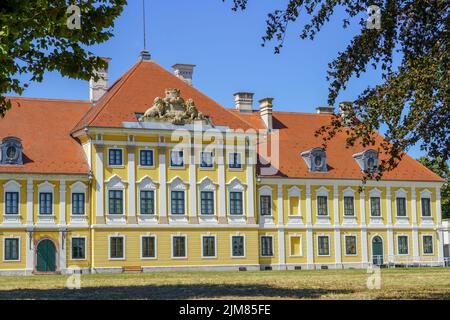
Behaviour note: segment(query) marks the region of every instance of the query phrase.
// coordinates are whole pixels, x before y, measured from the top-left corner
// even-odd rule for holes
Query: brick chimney
[[[239,92],[234,94],[235,98],[235,108],[240,112],[252,112],[253,110],[253,99],[254,93],[246,92]]]
[[[266,129],[268,130],[272,130],[273,128],[272,112],[273,106],[272,101],[273,103],[273,98],[266,98],[259,100],[260,106],[259,105],[260,111],[260,116],[265,125]]]
[[[112,58],[102,58],[106,63],[107,65],[105,69],[102,69],[95,72],[99,75],[99,79],[95,82],[94,78],[91,78],[89,82],[89,87],[90,101],[94,103],[101,99],[102,96],[107,92],[108,88],[108,73],[109,63],[111,59]]]

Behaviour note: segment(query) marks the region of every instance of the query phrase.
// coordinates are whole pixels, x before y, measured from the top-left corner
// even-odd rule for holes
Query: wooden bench
[[[123,266],[122,269],[122,273],[135,272],[142,272],[142,267],[140,266]]]

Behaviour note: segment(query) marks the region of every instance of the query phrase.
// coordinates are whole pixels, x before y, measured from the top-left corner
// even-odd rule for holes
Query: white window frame
[[[396,235],[397,255],[402,256],[409,256],[410,248],[410,246],[409,235],[405,234],[400,234]],[[399,237],[406,237],[407,239],[407,253],[405,254],[400,253],[399,246]]]
[[[174,259],[188,259],[188,238],[186,234],[172,234],[171,237],[171,258]],[[185,239],[185,256],[183,257],[175,257],[174,254],[174,237],[184,237]]]
[[[238,234],[230,234],[230,257],[234,259],[237,259],[246,258],[246,238],[245,234],[241,234],[237,233]],[[243,256],[234,256],[233,253],[233,237],[243,237]]]
[[[87,237],[85,236],[71,236],[70,239],[70,260],[73,261],[86,261],[87,259]],[[75,238],[83,238],[85,242],[84,254],[84,258],[80,259],[81,258],[74,259],[73,256],[73,239]]]
[[[408,211],[408,193],[402,188],[401,188],[395,191],[395,213],[396,218],[402,220],[406,220],[409,218]],[[397,198],[405,198],[405,211],[406,215],[404,216],[399,216],[398,213]]]
[[[435,246],[434,242],[435,242],[433,234],[430,234],[426,233],[428,234],[422,234],[421,236],[422,244],[421,242],[422,248],[422,255],[429,256],[433,256],[435,253]],[[428,236],[431,237],[432,241],[432,253],[425,253],[424,238],[424,237]]]
[[[173,218],[174,217],[186,217],[188,208],[187,197],[188,183],[184,182],[180,177],[174,177],[169,183],[169,216]],[[172,191],[180,191],[184,192],[184,213],[183,215],[179,214],[172,214]]]
[[[289,256],[292,257],[302,257],[303,255],[303,238],[301,234],[294,233],[289,235]],[[296,255],[292,254],[292,238],[299,238],[300,240],[300,251],[299,255]]]
[[[54,188],[55,190],[55,185],[47,181],[44,182],[38,185],[38,215],[41,217],[55,217],[55,195]],[[41,212],[40,199],[40,194],[42,193],[51,193],[52,195],[52,213],[51,215],[47,214],[42,214]]]
[[[217,236],[214,234],[202,234],[201,237],[201,254],[203,259],[213,259],[217,258],[217,252],[218,250],[217,245],[218,247]],[[205,256],[204,253],[203,238],[206,237],[213,237],[214,239],[214,256]]]
[[[425,189],[420,192],[420,217],[425,220],[430,219],[428,220],[432,220],[433,216],[432,203],[432,192],[427,189]],[[422,206],[422,199],[425,198],[429,199],[430,205],[430,216],[425,216],[423,215]]]
[[[259,244],[260,248],[259,252],[260,258],[271,258],[275,257],[275,249],[274,236],[272,235],[260,235],[259,238]],[[271,238],[272,248],[272,255],[262,255],[262,238],[265,237],[269,237]]]
[[[242,171],[244,170],[245,160],[244,162],[243,152],[241,151],[231,151],[227,152],[227,169],[231,171]],[[230,165],[231,163],[230,158],[231,154],[240,154],[240,161],[241,159],[240,167],[238,168],[231,168]]]
[[[358,256],[358,236],[355,234],[348,234],[344,235],[344,256]],[[355,247],[356,251],[355,254],[347,254],[347,245],[346,238],[349,237],[354,237],[355,239]]]
[[[370,209],[369,207],[370,213],[370,217],[371,219],[376,218],[374,219],[380,218],[380,220],[383,216],[382,196],[382,191],[376,188],[374,188],[369,191],[369,199]],[[380,216],[373,216],[372,213],[372,197],[378,197],[380,200]]]
[[[110,168],[123,168],[125,167],[124,162],[125,164],[125,155],[124,148],[115,146],[111,147],[109,147],[107,148],[107,152],[106,156],[107,158],[107,167]],[[122,154],[122,164],[118,165],[116,165],[110,164],[109,160],[110,160],[109,154],[110,150],[121,150]]]
[[[149,216],[153,217],[156,216],[157,200],[157,193],[158,183],[154,182],[150,177],[146,175],[141,179],[137,182],[138,202],[137,206],[138,210],[138,215],[141,216]],[[142,214],[141,211],[141,191],[153,191],[154,193],[153,210],[153,214]]]
[[[316,199],[316,217],[321,218],[330,218],[330,209],[328,204],[329,198],[329,189],[323,186],[316,190],[316,195],[315,193]],[[319,205],[318,198],[319,196],[323,196],[327,198],[326,205],[327,203],[327,215],[319,215]]]
[[[273,218],[273,199],[272,194],[273,196],[273,191],[272,187],[268,186],[263,186],[258,189],[259,196],[258,199],[259,199],[258,206],[258,213],[260,217],[260,218],[271,217]],[[263,196],[269,196],[270,198],[270,211],[269,215],[262,215],[261,212],[261,197]]]
[[[144,235],[141,235],[140,238],[140,259],[143,260],[154,260],[158,258],[158,244],[157,235],[153,234],[148,234]],[[155,257],[143,257],[143,238],[147,238],[145,237],[153,237],[154,239],[155,247],[154,252],[155,250]]]
[[[112,175],[106,182],[106,211],[107,217],[111,218],[118,217],[123,217],[123,219],[125,219],[126,213],[126,202],[127,202],[125,189],[126,189],[127,182],[123,180],[117,175]],[[123,210],[122,208],[123,212],[122,214],[110,214],[109,211],[109,191],[122,191],[123,203],[122,202]]]
[[[200,170],[214,170],[215,168],[215,155],[214,151],[210,150],[212,151],[200,151],[199,156],[199,166]],[[208,167],[202,166],[202,157],[203,153],[211,153],[212,157],[211,155],[212,166],[210,167]]]
[[[70,186],[70,200],[69,198],[70,204],[70,214],[71,218],[76,217],[85,217],[87,214],[87,202],[86,193],[87,187],[83,182],[79,181]],[[75,193],[80,193],[84,194],[84,214],[82,215],[76,214],[75,216],[73,213],[73,202],[72,204],[73,198],[73,194]]]
[[[4,203],[4,215],[8,217],[20,217],[21,215],[21,186],[17,181],[13,180],[10,180],[4,184],[3,185],[4,191],[3,195]],[[6,204],[7,206],[6,197],[6,193],[9,192],[17,192],[18,194],[18,213],[16,214],[7,214],[6,211]]]
[[[173,149],[169,150],[169,168],[172,169],[185,169],[186,165],[186,153],[184,149]],[[183,165],[181,166],[173,166],[172,163],[172,152],[182,152],[183,154],[182,158],[183,160]]]
[[[301,191],[298,187],[294,186],[288,190],[288,216],[293,217],[300,217],[302,216],[301,203]],[[290,210],[291,210],[291,198],[293,198],[294,197],[298,197],[299,200],[298,205],[298,215],[294,215]]]
[[[347,187],[347,188],[343,190],[342,199],[342,212],[344,219],[351,219],[356,218],[356,206],[355,191],[353,188]],[[352,197],[353,199],[353,215],[345,215],[345,197]]]
[[[137,157],[138,155],[138,168],[145,169],[154,169],[156,166],[156,162],[155,149],[153,148],[143,147],[145,148],[140,148],[139,147]],[[152,151],[153,157],[153,165],[150,166],[144,165],[141,164],[141,151]]]
[[[3,241],[3,262],[8,263],[16,263],[21,261],[21,237],[19,236],[14,236],[10,235],[12,236],[4,236]],[[14,260],[6,260],[6,240],[8,239],[18,239],[18,259]]]
[[[227,205],[227,209],[228,217],[245,217],[246,215],[246,192],[247,186],[241,182],[238,178],[233,178],[227,185],[227,194],[228,198]],[[241,215],[233,214],[232,216],[230,209],[230,204],[231,200],[230,195],[231,192],[241,192],[242,194],[242,213]]]
[[[216,215],[216,204],[217,206],[216,198],[216,194],[217,184],[216,184],[208,177],[204,177],[198,184],[198,204],[199,212],[200,216],[205,217],[215,217]],[[202,191],[211,192],[213,192],[213,214],[211,215],[207,214],[209,215],[202,214],[201,209],[201,193]]]
[[[331,240],[330,235],[322,234],[320,234],[316,236],[317,252],[317,256],[320,257],[327,257],[331,256]],[[324,254],[320,254],[319,249],[319,238],[322,237],[327,237],[328,239],[328,254],[326,255]]]
[[[121,261],[126,260],[126,236],[122,235],[109,235],[108,238],[108,260],[117,261]],[[111,239],[113,238],[122,238],[123,240],[123,257],[119,258],[112,258],[111,255]]]

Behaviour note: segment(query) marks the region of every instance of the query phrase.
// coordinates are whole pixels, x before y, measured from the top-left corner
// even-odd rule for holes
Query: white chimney
[[[334,112],[334,107],[330,106],[324,106],[322,107],[320,106],[316,108],[317,115],[318,114],[333,114]]]
[[[190,64],[175,64],[171,67],[174,69],[174,74],[179,78],[186,82],[187,84],[192,85],[193,75],[194,69],[196,65]]]
[[[254,93],[244,92],[239,92],[234,94],[235,98],[235,109],[241,112],[252,112],[253,110],[253,97]]]
[[[89,82],[90,96],[90,101],[95,103],[96,102],[101,99],[102,96],[107,92],[108,88],[108,73],[109,63],[111,59],[112,58],[102,58],[106,63],[106,67],[107,68],[96,71],[96,72],[99,77],[100,78],[96,81],[92,77]]]
[[[265,125],[268,130],[272,130],[273,128],[272,112],[273,106],[272,101],[273,103],[273,98],[265,98],[260,100],[259,99],[260,107],[259,105],[260,111],[260,116]]]

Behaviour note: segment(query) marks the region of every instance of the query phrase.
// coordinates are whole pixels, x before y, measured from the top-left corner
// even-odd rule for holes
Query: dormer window
[[[378,153],[376,150],[370,149],[364,151],[360,153],[354,154],[353,157],[357,162],[363,172],[376,172],[378,169]]]
[[[318,147],[301,153],[302,158],[303,158],[311,172],[327,172],[327,168],[326,155],[324,149]]]
[[[19,165],[23,164],[22,155],[22,144],[20,139],[16,137],[7,137],[2,140],[1,147],[1,164],[5,165]]]

